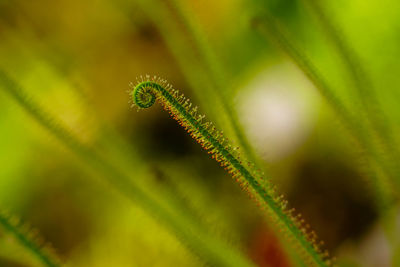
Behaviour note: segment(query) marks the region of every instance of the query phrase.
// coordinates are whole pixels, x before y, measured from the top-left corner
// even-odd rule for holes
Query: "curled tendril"
[[[156,99],[156,94],[154,91],[155,83],[146,82],[142,82],[136,86],[132,92],[132,99],[135,104],[140,108],[148,108],[152,106],[155,103]]]
[[[224,138],[223,133],[217,130],[212,123],[204,120],[204,115],[198,114],[197,107],[193,107],[188,98],[186,98],[165,81],[156,77],[152,78],[146,75],[145,79],[141,78],[131,92],[133,102],[139,109],[151,107],[156,100],[162,105],[164,109],[170,113],[172,117],[180,123],[196,141],[200,143],[207,152],[226,169],[241,186],[261,207],[272,221],[276,223],[277,227],[284,232],[288,239],[293,242],[294,247],[298,249],[299,253],[308,265],[313,266],[327,266],[331,265],[328,253],[321,250],[320,246],[316,241],[316,236],[314,232],[308,230],[308,226],[300,216],[294,214],[294,209],[288,209],[286,200],[276,192],[273,185],[257,170],[253,169],[251,166],[247,167],[242,163],[238,151]]]
[[[167,83],[167,81],[159,78],[155,76],[151,78],[148,74],[144,77],[140,76],[138,83],[135,87],[132,83],[131,86],[133,89],[131,92],[132,101],[139,109],[142,108],[142,109],[151,107],[157,99],[163,98],[167,100],[172,100],[172,96],[178,91],[173,90],[171,85]]]

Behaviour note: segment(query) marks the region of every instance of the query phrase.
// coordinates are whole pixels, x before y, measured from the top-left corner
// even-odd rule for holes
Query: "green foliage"
[[[34,224],[58,250],[68,266],[295,266],[322,266],[331,264],[353,266],[397,264],[400,239],[396,222],[398,216],[400,112],[398,106],[400,40],[398,34],[400,4],[393,0],[374,1],[282,0],[189,1],[177,0],[127,0],[86,2],[78,1],[15,1],[0,1],[0,148],[0,202]],[[11,216],[0,212],[0,266],[59,266],[58,262],[31,230],[22,226]],[[185,132],[156,107],[134,117],[126,102],[126,82],[143,73],[154,73],[171,81],[207,114],[208,121],[187,98],[160,79],[144,77],[130,91],[133,103],[141,109],[159,102],[228,173],[224,171],[201,150]],[[326,244],[321,244],[299,213],[309,222]],[[276,146],[281,152],[277,158],[269,158]],[[238,183],[233,183],[225,177],[229,172]],[[327,248],[336,257],[329,257],[322,247]],[[283,192],[296,212],[278,192]],[[269,41],[288,56],[283,57]],[[101,184],[88,178],[100,178]]]
[[[254,20],[254,26],[258,28],[265,35],[273,40],[293,61],[303,72],[316,87],[337,116],[353,138],[358,148],[368,163],[367,168],[376,200],[377,206],[382,210],[386,209],[393,201],[394,193],[390,184],[396,182],[394,171],[382,157],[377,149],[374,145],[374,139],[371,138],[366,127],[350,108],[344,105],[340,98],[336,95],[334,90],[319,71],[310,60],[303,51],[292,42],[283,28],[272,16],[267,13],[261,17]]]
[[[135,203],[139,204],[150,215],[160,222],[180,240],[186,246],[196,255],[202,260],[213,265],[224,266],[253,266],[241,253],[224,242],[216,239],[211,235],[200,225],[190,217],[190,214],[182,213],[180,209],[174,208],[174,203],[169,203],[170,205],[163,204],[145,191],[140,185],[135,183],[130,177],[116,167],[96,151],[79,140],[49,113],[42,108],[30,97],[4,72],[0,71],[0,83],[5,90],[24,108],[44,127],[48,130],[89,166],[104,177],[108,183],[124,196]],[[18,232],[16,232],[28,247],[37,250]],[[4,224],[7,228],[13,229],[11,224],[10,226],[5,219]],[[165,198],[162,200],[166,202],[169,200]]]
[[[316,242],[316,238],[315,233],[309,232],[303,219],[299,216],[293,214],[294,210],[289,209],[287,201],[283,199],[283,196],[277,194],[275,190],[268,180],[260,175],[258,170],[251,169],[251,163],[248,163],[249,167],[245,167],[239,157],[238,152],[228,141],[221,132],[216,129],[212,123],[204,120],[205,116],[198,113],[198,107],[192,107],[192,103],[163,80],[155,78],[146,77],[145,80],[140,81],[132,90],[132,98],[135,104],[140,108],[147,108],[153,105],[156,99],[160,102],[166,111],[185,128],[196,141],[201,144],[208,153],[225,168],[249,195],[258,202],[265,211],[271,222],[279,228],[293,244],[308,264],[321,266],[330,265],[331,261],[328,258],[328,254],[321,254],[321,250]]]
[[[56,255],[53,250],[49,245],[44,243],[43,239],[36,234],[33,229],[29,229],[27,226],[20,222],[17,218],[12,216],[5,212],[0,212],[0,226],[5,230],[13,235],[17,239],[19,243],[34,255],[44,266],[53,267],[61,266],[61,262]]]

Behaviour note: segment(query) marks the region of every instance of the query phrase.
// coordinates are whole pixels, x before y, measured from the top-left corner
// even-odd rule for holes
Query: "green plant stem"
[[[393,162],[391,167],[395,169],[392,173],[396,176],[392,179],[399,179],[399,168],[397,167],[400,157],[399,158],[400,153],[392,131],[389,126],[388,121],[378,100],[374,86],[361,62],[362,62],[356,52],[347,41],[342,33],[326,13],[319,0],[302,0],[310,9],[324,31],[325,35],[329,38],[336,49],[346,68],[351,77],[359,99],[361,100],[362,108],[362,114],[366,115],[369,125],[378,137],[385,154],[389,156]]]
[[[323,76],[303,52],[292,43],[280,25],[269,14],[264,14],[261,19],[254,21],[255,25],[267,38],[271,38],[278,47],[284,51],[315,86],[335,113],[345,128],[351,135],[356,144],[361,150],[361,152],[366,158],[367,163],[370,170],[370,179],[372,183],[371,187],[374,192],[378,208],[381,211],[393,202],[394,194],[393,188],[390,187],[391,182],[389,177],[392,175],[392,171],[381,157],[372,144],[368,135],[365,131],[365,127],[360,122],[335,94],[334,91],[325,80]],[[383,172],[383,175],[378,174]]]
[[[7,215],[3,212],[0,212],[0,224],[3,228],[14,236],[23,247],[29,251],[45,266],[52,267],[56,267],[61,266],[60,262],[52,252],[51,254],[46,246],[42,246],[38,244],[34,237],[29,237],[32,235],[25,230],[22,230],[18,223],[14,222],[15,221],[11,216]]]
[[[34,118],[45,128],[58,139],[96,172],[102,175],[110,185],[123,195],[129,200],[141,206],[148,214],[161,223],[184,245],[195,255],[205,262],[215,266],[252,266],[253,264],[237,250],[210,235],[206,230],[200,227],[172,205],[163,201],[159,201],[149,194],[131,179],[123,172],[116,168],[101,156],[97,151],[83,143],[47,112],[42,109],[38,104],[28,97],[22,88],[4,72],[0,70],[0,85],[9,94]],[[142,171],[138,169],[136,175],[142,175]]]
[[[188,12],[180,0],[169,0],[173,5],[177,15],[180,19],[190,35],[196,48],[200,55],[200,60],[204,66],[204,68],[208,73],[214,86],[214,90],[228,118],[241,147],[242,147],[249,161],[256,163],[259,168],[261,168],[260,162],[257,156],[243,131],[238,119],[237,114],[233,107],[231,99],[226,93],[227,75],[216,56],[205,35],[197,25],[191,15],[191,12]]]
[[[132,99],[139,108],[147,108],[153,105],[157,99],[163,106],[196,140],[202,144],[204,148],[232,174],[249,194],[258,201],[266,211],[270,218],[282,231],[288,235],[287,239],[296,243],[297,247],[306,254],[305,258],[317,266],[326,266],[327,264],[316,247],[315,241],[310,242],[310,238],[300,229],[301,223],[285,209],[286,203],[280,197],[276,197],[274,190],[266,180],[263,187],[260,183],[260,177],[256,177],[250,170],[245,167],[237,156],[235,156],[229,144],[224,145],[222,134],[219,132],[213,133],[208,127],[209,123],[203,123],[201,119],[203,116],[197,117],[191,108],[191,104],[182,96],[179,96],[178,92],[174,90],[160,80],[147,80],[139,83],[132,92]],[[303,255],[303,253],[298,254]]]
[[[211,116],[217,120],[221,117],[218,112],[214,112],[216,99],[228,121],[233,133],[241,147],[243,148],[247,158],[261,167],[261,163],[248,140],[240,124],[230,98],[224,91],[224,87],[226,87],[226,74],[216,57],[204,34],[184,9],[183,5],[180,1],[172,0],[167,1],[153,0],[141,0],[137,2],[159,30],[164,40],[177,62],[181,70],[192,88],[205,107],[212,112]],[[222,120],[217,122],[222,124]],[[207,93],[203,94],[206,89]],[[179,20],[179,25],[176,20]]]

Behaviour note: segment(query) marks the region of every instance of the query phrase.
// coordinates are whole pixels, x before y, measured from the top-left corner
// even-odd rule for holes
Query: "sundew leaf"
[[[133,88],[131,94],[133,102],[139,109],[150,108],[156,101],[160,103],[181,126],[185,128],[192,137],[223,167],[227,170],[240,185],[257,203],[265,212],[272,223],[275,226],[281,231],[283,235],[293,246],[306,263],[312,266],[328,266],[332,264],[327,251],[322,252],[316,240],[316,234],[308,229],[309,227],[301,217],[302,216],[294,214],[294,209],[289,209],[287,201],[280,195],[278,195],[274,187],[263,175],[250,164],[244,164],[241,160],[237,148],[233,147],[223,135],[223,132],[218,131],[211,122],[206,121],[204,115],[200,114],[197,107],[193,107],[191,102],[164,80],[156,77],[145,76],[140,78],[137,85],[131,85]]]
[[[4,72],[0,70],[0,88],[3,88],[11,96],[35,119],[45,128],[83,161],[81,162],[89,167],[102,177],[118,192],[134,203],[139,205],[144,211],[156,220],[170,232],[188,249],[203,262],[216,266],[253,266],[253,263],[237,249],[228,244],[222,240],[217,239],[205,229],[195,222],[172,203],[165,203],[165,200],[161,200],[148,193],[148,190],[137,184],[122,170],[116,167],[94,149],[82,142],[51,114],[46,111],[29,96],[25,90],[21,87],[9,76]],[[140,173],[135,173],[135,175],[140,175]]]
[[[62,266],[61,261],[54,251],[50,245],[43,241],[43,239],[32,229],[28,227],[24,224],[17,218],[4,211],[0,211],[0,227],[12,235],[24,248],[32,253],[43,265],[43,266],[54,267]]]
[[[365,160],[368,164],[366,168],[376,202],[377,208],[381,211],[385,210],[387,206],[393,203],[395,193],[390,185],[398,180],[390,178],[396,177],[393,169],[380,154],[370,136],[368,129],[355,115],[352,109],[347,106],[343,102],[337,95],[334,89],[316,67],[303,50],[296,46],[279,22],[271,15],[266,12],[264,14],[254,19],[253,24],[261,33],[272,40],[298,67],[313,84],[326,101],[326,102],[336,115],[343,126],[348,132]]]

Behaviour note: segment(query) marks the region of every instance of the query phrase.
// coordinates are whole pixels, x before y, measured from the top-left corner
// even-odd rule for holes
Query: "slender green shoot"
[[[177,0],[162,1],[158,0],[141,0],[137,2],[158,29],[169,49],[175,58],[182,72],[197,96],[208,110],[214,113],[210,116],[218,120],[219,116],[215,113],[215,103],[221,106],[224,116],[226,116],[228,124],[237,140],[239,145],[243,148],[247,158],[253,162],[261,166],[260,161],[242,129],[230,98],[224,91],[224,87],[226,84],[226,73],[220,64],[212,48],[209,44],[205,35],[197,25],[193,18],[189,17],[190,12],[186,12],[183,4]],[[223,121],[217,121],[222,125]],[[204,94],[205,89],[208,93]]]
[[[228,171],[241,186],[260,206],[266,213],[275,226],[277,226],[289,242],[302,257],[305,262],[313,266],[327,266],[331,264],[327,251],[323,253],[316,241],[316,236],[314,232],[308,230],[308,226],[300,216],[294,216],[294,209],[288,209],[288,203],[282,196],[277,194],[275,189],[263,175],[249,164],[244,165],[239,156],[238,149],[233,147],[223,135],[223,133],[217,130],[211,122],[205,121],[205,116],[198,113],[198,108],[192,106],[189,100],[182,95],[164,80],[147,76],[139,80],[136,86],[132,85],[133,89],[131,94],[134,104],[140,109],[147,108],[153,105],[157,100],[172,117],[180,123],[197,142],[199,142],[206,151]]]
[[[165,200],[161,200],[150,194],[141,186],[137,184],[131,177],[104,158],[98,151],[82,142],[54,117],[37,103],[10,77],[4,72],[0,70],[0,86],[16,100],[29,114],[82,160],[82,162],[102,177],[115,189],[129,200],[140,206],[151,216],[159,222],[185,246],[190,251],[202,261],[214,266],[253,266],[253,263],[237,249],[221,240],[217,239],[191,219],[172,203],[166,203]],[[140,169],[134,175],[146,175]]]
[[[237,113],[232,107],[232,99],[227,95],[225,87],[227,80],[227,75],[220,63],[217,57],[203,32],[190,14],[185,8],[181,0],[169,0],[173,5],[177,15],[179,17],[190,36],[197,50],[201,56],[199,58],[208,74],[211,79],[214,89],[214,91],[220,102],[227,116],[241,147],[242,147],[248,160],[260,165],[259,160],[242,129],[241,125],[238,122]]]
[[[29,251],[44,265],[42,266],[55,267],[62,266],[61,261],[56,255],[54,251],[50,245],[44,242],[42,238],[38,236],[36,232],[20,222],[17,218],[3,211],[0,211],[0,226],[5,230],[14,236],[17,241],[28,251]]]
[[[333,90],[323,76],[305,54],[305,53],[292,43],[283,29],[277,21],[273,17],[268,14],[263,14],[262,18],[253,21],[254,26],[258,28],[260,32],[273,41],[278,47],[284,51],[314,85],[335,113],[342,124],[352,137],[356,145],[361,151],[361,153],[366,160],[370,175],[369,176],[372,183],[371,188],[374,192],[379,210],[382,210],[393,202],[394,193],[390,178],[393,174],[391,168],[379,154],[371,142],[370,137],[364,129],[364,126],[342,102],[336,95]]]
[[[379,103],[373,83],[370,79],[368,74],[362,63],[362,61],[356,52],[348,42],[341,31],[329,17],[320,3],[320,0],[302,0],[309,8],[317,19],[324,32],[336,49],[347,70],[351,77],[359,99],[361,100],[363,114],[365,114],[372,129],[378,137],[385,154],[390,156],[394,164],[392,167],[397,168],[397,177],[392,177],[398,179],[399,177],[397,164],[400,158],[399,157],[400,153],[386,116],[383,111],[381,104]]]

